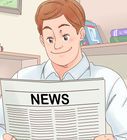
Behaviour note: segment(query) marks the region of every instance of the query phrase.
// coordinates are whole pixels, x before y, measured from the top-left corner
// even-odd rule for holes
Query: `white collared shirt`
[[[124,82],[118,74],[110,69],[105,67],[99,66],[94,65],[93,63],[90,63],[84,53],[82,59],[75,67],[72,68],[72,69],[65,73],[62,79],[63,80],[74,80],[90,78],[98,78],[102,77],[105,79],[106,87],[106,119],[109,124],[112,128],[113,133],[117,139],[118,140],[127,140],[127,89]],[[47,61],[40,65],[29,67],[19,71],[19,72],[15,74],[13,78],[17,79],[36,80],[60,80],[59,76],[58,75],[55,71],[50,60]],[[0,124],[4,124],[2,111],[2,104],[0,107],[1,108],[0,113],[1,111],[0,118]],[[3,132],[2,131],[0,135],[2,135]]]

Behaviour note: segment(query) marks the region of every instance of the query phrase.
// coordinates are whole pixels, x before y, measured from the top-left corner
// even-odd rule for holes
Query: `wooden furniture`
[[[84,51],[88,57],[90,61],[94,62],[95,64],[105,66],[112,69],[121,75],[121,76],[125,81],[127,85],[127,65],[126,67],[127,61],[126,63],[127,57],[127,42],[122,42],[120,43],[113,43],[101,44],[88,46],[84,46],[82,47]]]
[[[40,64],[40,56],[36,55],[26,54],[15,53],[7,52],[0,52],[0,78],[10,78],[18,71],[23,68],[34,65]]]
[[[127,54],[127,42],[121,42],[119,43],[114,43],[100,44],[94,45],[84,46],[82,47],[85,51],[88,56],[99,55],[110,55],[123,54]]]

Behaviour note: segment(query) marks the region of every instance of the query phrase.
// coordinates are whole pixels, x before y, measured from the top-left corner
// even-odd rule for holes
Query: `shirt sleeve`
[[[118,78],[115,83],[114,83],[112,88],[111,88],[109,96],[109,100],[106,112],[106,117],[107,121],[111,127],[114,135],[116,139],[117,140],[123,140],[127,139],[127,90],[126,86],[124,82],[121,78]]]
[[[3,136],[5,132],[5,128],[4,130],[1,126],[0,128],[0,140],[3,140]]]
[[[15,73],[12,77],[12,79],[18,79],[18,73],[19,72]]]
[[[4,120],[3,111],[2,98],[0,96],[0,140],[3,140],[3,137],[2,139],[4,132],[5,134],[5,127]]]

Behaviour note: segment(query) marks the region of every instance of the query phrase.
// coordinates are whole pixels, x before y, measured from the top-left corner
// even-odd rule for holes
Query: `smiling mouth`
[[[69,52],[72,48],[72,47],[66,51],[62,52],[52,52],[51,50],[51,53],[56,54],[61,54]]]

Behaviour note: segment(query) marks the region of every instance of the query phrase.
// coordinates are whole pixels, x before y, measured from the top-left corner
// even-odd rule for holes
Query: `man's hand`
[[[99,136],[98,136],[94,139],[97,140],[115,140],[113,136],[114,135],[101,135]],[[11,135],[6,133],[5,135],[4,133],[3,140],[16,140],[15,137],[14,137]]]
[[[3,140],[16,140],[15,137],[14,137],[11,135],[7,133],[3,135]]]
[[[99,136],[98,136],[94,139],[97,140],[115,140],[114,136],[112,135],[101,135]]]

